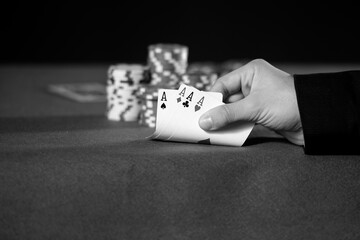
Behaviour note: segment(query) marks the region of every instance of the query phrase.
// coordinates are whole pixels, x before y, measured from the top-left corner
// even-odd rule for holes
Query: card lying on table
[[[156,128],[154,133],[150,137],[155,140],[185,142],[217,145],[242,146],[249,135],[255,124],[248,122],[237,122],[215,131],[205,131],[201,129],[198,123],[200,116],[207,111],[223,104],[221,93],[201,91],[193,87],[182,84],[178,90],[163,89],[159,89],[157,107]]]

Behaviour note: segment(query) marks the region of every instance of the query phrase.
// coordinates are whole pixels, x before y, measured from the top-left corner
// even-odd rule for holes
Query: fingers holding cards
[[[178,90],[159,89],[158,98],[156,128],[155,132],[151,137],[155,139],[170,141],[186,142],[206,144],[226,145],[233,146],[242,146],[255,124],[246,122],[238,122],[230,125],[225,128],[215,131],[205,131],[200,128],[198,124],[198,121],[201,115],[212,108],[224,104],[222,101],[222,94],[220,93],[200,91],[193,87],[182,84]]]

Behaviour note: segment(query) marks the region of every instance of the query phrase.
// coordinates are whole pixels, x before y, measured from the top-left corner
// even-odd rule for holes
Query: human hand
[[[199,120],[200,127],[205,130],[214,130],[222,127],[232,122],[242,120],[249,121],[260,124],[275,131],[283,136],[291,142],[298,145],[304,145],[304,140],[299,111],[297,102],[293,76],[274,67],[264,60],[260,59],[256,59],[234,71],[218,79],[213,86],[210,91],[219,92],[223,94],[226,104],[214,108],[203,114]]]

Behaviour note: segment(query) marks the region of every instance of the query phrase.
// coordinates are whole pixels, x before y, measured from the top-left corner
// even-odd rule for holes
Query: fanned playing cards
[[[156,127],[155,131],[150,137],[155,140],[183,142],[219,145],[238,146],[242,146],[249,135],[254,126],[252,122],[238,121],[218,130],[212,131],[205,131],[201,129],[198,123],[199,119],[203,113],[213,108],[224,104],[222,101],[222,93],[201,91],[193,87],[183,84],[177,90],[169,89],[158,89],[158,95],[157,108]]]

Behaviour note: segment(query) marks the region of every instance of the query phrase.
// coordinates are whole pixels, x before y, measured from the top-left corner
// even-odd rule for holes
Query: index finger
[[[251,62],[217,79],[212,87],[211,87],[210,91],[223,93],[224,100],[225,99],[232,95],[236,93],[241,93],[245,96],[247,96],[250,91],[251,86],[253,77],[255,72]]]

